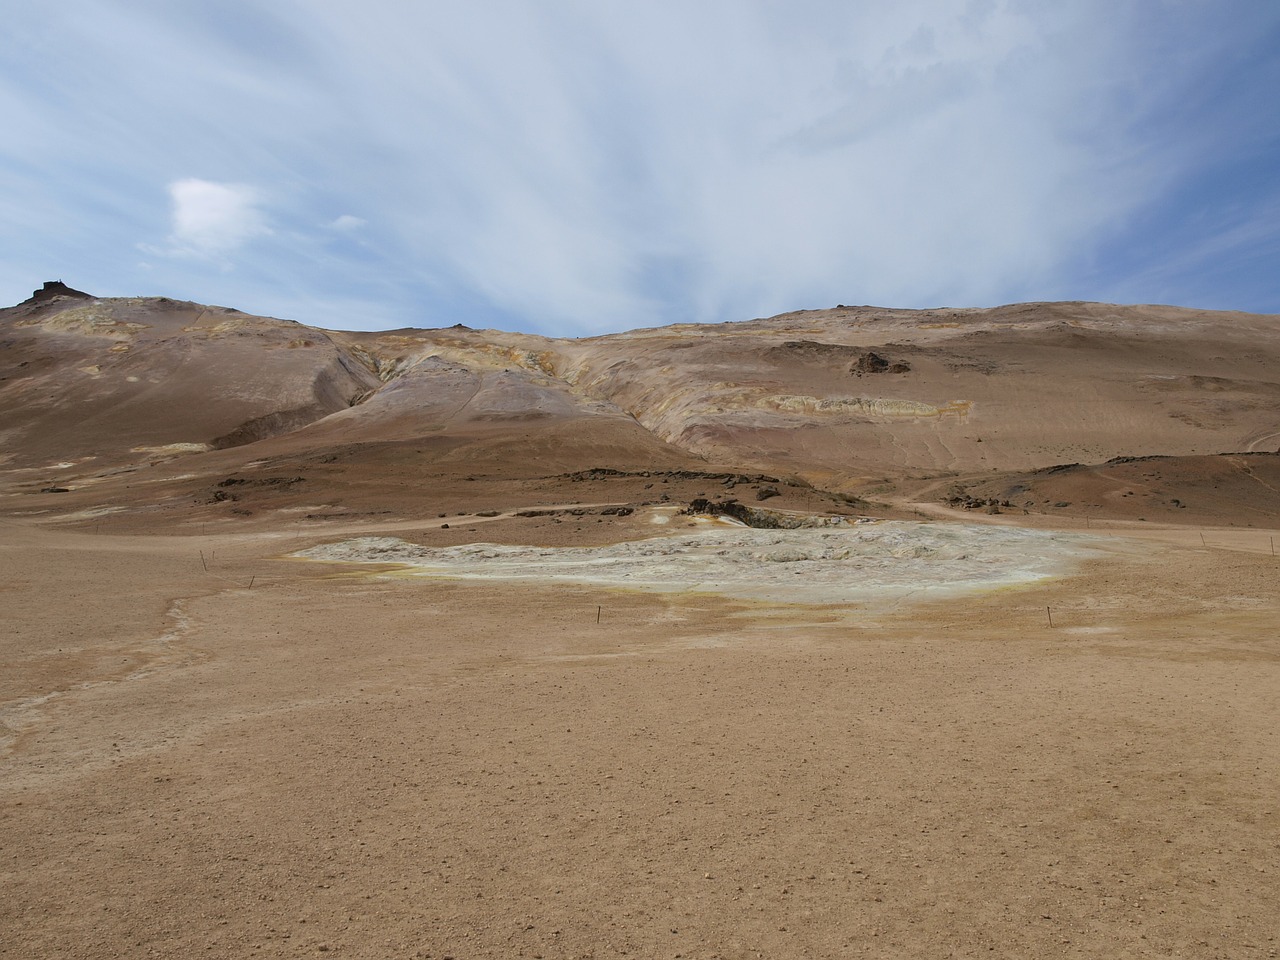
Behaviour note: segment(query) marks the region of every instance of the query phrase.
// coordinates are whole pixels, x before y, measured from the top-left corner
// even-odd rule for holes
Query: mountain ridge
[[[196,472],[274,458],[321,458],[342,447],[412,445],[421,467],[529,477],[599,467],[629,470],[705,468],[776,474],[844,496],[886,490],[898,495],[926,479],[1033,472],[1058,463],[1103,463],[1115,457],[1203,457],[1280,447],[1280,317],[1148,305],[1124,306],[1080,301],[919,310],[842,306],[715,325],[684,324],[574,339],[453,326],[368,332],[332,330],[169,298],[94,298],[59,283],[0,313],[0,467],[20,488],[102,484],[113,475],[178,461]]]

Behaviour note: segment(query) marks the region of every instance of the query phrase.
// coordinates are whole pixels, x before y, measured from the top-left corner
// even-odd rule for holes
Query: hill
[[[1210,498],[1196,493],[1215,476],[1206,456],[1274,451],[1280,441],[1280,317],[1149,306],[1061,303],[915,311],[845,306],[720,325],[681,325],[571,340],[461,327],[368,333],[335,331],[167,298],[94,298],[58,282],[0,313],[0,462],[8,509],[52,510],[50,489],[81,509],[99,501],[176,520],[219,510],[283,509],[303,502],[411,513],[463,495],[458,482],[533,483],[599,467],[609,470],[611,491],[635,499],[649,486],[620,483],[620,475],[693,473],[670,491],[677,498],[709,495],[705,476],[753,472],[777,477],[791,501],[810,487],[829,492],[828,505],[855,497],[890,502],[965,496],[1009,500],[1032,473],[1063,463],[1104,464],[1119,457],[1195,458],[1184,467],[1162,460],[1177,476],[1170,519],[1192,518]],[[1058,474],[1033,504],[1087,501],[1094,513],[1129,516],[1131,500],[1069,488],[1081,476]],[[1245,488],[1240,517],[1225,496],[1210,511],[1226,523],[1276,514],[1264,484]],[[240,480],[307,478],[307,483],[243,485],[238,507],[208,488],[241,472]],[[414,485],[440,493],[415,506]]]

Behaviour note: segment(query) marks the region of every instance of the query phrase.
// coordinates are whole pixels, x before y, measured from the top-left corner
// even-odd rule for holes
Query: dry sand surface
[[[1037,579],[997,588],[988,581],[932,600],[865,588],[830,604],[625,586],[580,569],[556,582],[482,578],[476,551],[527,556],[530,548],[437,548],[432,563],[456,566],[450,579],[397,565],[290,559],[322,543],[286,528],[219,537],[119,535],[9,521],[3,525],[3,777],[0,781],[0,957],[858,957],[1274,957],[1280,906],[1278,561],[1264,552],[1027,531],[970,540],[975,547],[1035,547]],[[758,566],[807,567],[806,588],[843,563],[832,544],[892,533],[903,562],[932,562],[939,525],[913,531],[873,524],[842,531],[752,531],[709,525],[678,537],[746,544],[747,555],[791,549],[809,558],[761,561]],[[562,562],[562,548],[542,547],[546,563]],[[596,553],[634,557],[635,544]],[[409,524],[395,541],[423,539]]]

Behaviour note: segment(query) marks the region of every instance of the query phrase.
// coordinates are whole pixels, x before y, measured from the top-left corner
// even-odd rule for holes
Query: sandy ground
[[[1092,555],[1041,553],[1055,575],[1011,586],[982,585],[933,600],[865,593],[831,605],[586,583],[406,576],[402,567],[288,559],[319,541],[293,529],[207,536],[128,536],[7,521],[0,530],[0,724],[0,956],[9,957],[1008,957],[1271,957],[1280,949],[1280,719],[1279,562],[1260,546],[1268,531],[1144,531],[1141,542],[1110,530]]]

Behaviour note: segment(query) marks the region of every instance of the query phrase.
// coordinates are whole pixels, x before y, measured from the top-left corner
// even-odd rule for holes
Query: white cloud
[[[226,257],[253,238],[270,233],[255,191],[244,185],[189,178],[170,183],[169,188],[172,205],[172,230],[170,241],[175,252],[196,254],[213,258]]]
[[[338,231],[348,231],[357,230],[363,227],[367,226],[367,221],[361,218],[348,214],[343,214],[332,221],[328,224],[329,228]]]

